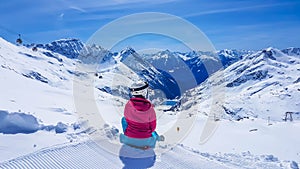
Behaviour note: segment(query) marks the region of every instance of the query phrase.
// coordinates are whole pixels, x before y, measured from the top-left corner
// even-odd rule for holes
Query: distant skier
[[[127,103],[124,110],[124,117],[121,119],[124,135],[122,133],[120,137],[121,142],[129,145],[138,147],[143,148],[147,148],[152,147],[154,149],[156,141],[164,141],[164,136],[159,136],[155,130],[156,128],[156,114],[153,106],[150,101],[146,99],[148,95],[148,86],[149,86],[147,82],[140,81],[135,83],[130,87],[131,97]]]

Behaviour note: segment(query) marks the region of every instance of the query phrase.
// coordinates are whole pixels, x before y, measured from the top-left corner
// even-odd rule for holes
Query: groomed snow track
[[[181,168],[187,169],[214,168],[222,169],[223,168],[229,168],[222,165],[204,158],[197,154],[178,146],[160,156],[155,158],[156,159],[150,158],[154,161],[148,160],[140,161],[133,159],[127,161],[123,159],[118,155],[110,153],[104,150],[93,141],[87,141],[79,143],[64,145],[52,147],[45,149],[1,163],[0,164],[0,169],[22,169],[26,168],[51,169],[77,169],[75,168],[82,169],[86,168],[91,169],[111,169],[132,168],[130,169],[139,168],[162,168],[166,169]]]

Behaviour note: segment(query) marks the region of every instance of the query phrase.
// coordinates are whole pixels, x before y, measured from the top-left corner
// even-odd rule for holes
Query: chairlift
[[[36,46],[35,45],[32,49],[32,51],[36,52],[38,50]]]
[[[19,33],[19,37],[16,41],[17,44],[19,45],[23,44],[22,43],[21,35]]]

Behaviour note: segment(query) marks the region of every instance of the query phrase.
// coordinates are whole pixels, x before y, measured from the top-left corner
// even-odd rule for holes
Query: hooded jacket
[[[154,132],[156,127],[156,114],[152,104],[147,99],[143,98],[138,98],[134,97],[136,98],[131,98],[128,102],[125,107],[124,114],[124,116],[128,125],[124,133],[126,136],[134,138],[147,138],[151,137],[152,132]]]

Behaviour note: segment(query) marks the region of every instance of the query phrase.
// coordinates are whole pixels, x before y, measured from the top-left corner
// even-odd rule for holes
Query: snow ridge
[[[73,59],[77,58],[84,45],[79,39],[62,39],[50,43],[48,44],[37,44],[25,45],[28,47],[33,47],[42,48],[53,52],[58,53],[67,57]]]

